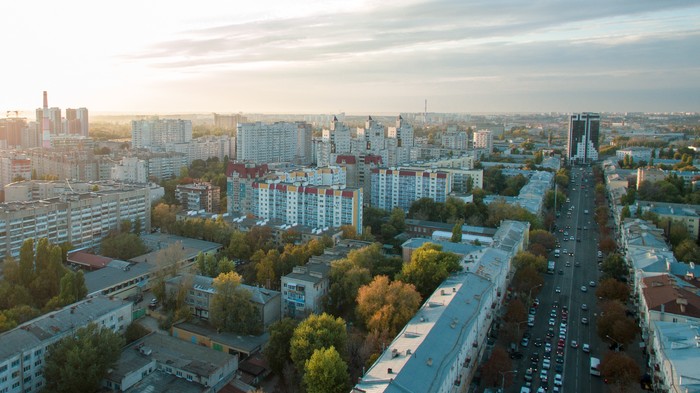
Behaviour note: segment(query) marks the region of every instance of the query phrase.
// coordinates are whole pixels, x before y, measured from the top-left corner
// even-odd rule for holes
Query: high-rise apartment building
[[[123,157],[120,162],[112,167],[110,174],[111,180],[128,183],[146,183],[148,179],[147,162],[137,157]]]
[[[0,147],[5,148],[20,147],[22,144],[22,137],[23,133],[26,133],[27,127],[27,122],[25,118],[8,118],[4,119],[0,119]]]
[[[390,211],[397,206],[407,212],[412,203],[418,199],[426,197],[438,202],[445,202],[451,190],[452,181],[450,172],[414,169],[409,170],[376,168],[371,170],[371,206]]]
[[[0,156],[0,189],[9,184],[19,179],[27,180],[31,179],[31,173],[32,167],[30,159],[24,155],[7,152]]]
[[[358,233],[362,233],[362,216],[363,196],[362,189],[352,189],[341,186],[304,186],[299,183],[284,183],[279,181],[253,182],[253,215],[261,219],[278,219],[287,224],[307,226],[313,228],[325,228],[352,225]]]
[[[125,220],[141,222],[141,228],[146,232],[150,232],[150,188],[144,185],[138,186],[134,185],[107,183],[82,183],[89,188],[83,192],[73,191],[73,185],[63,182],[55,182],[66,187],[58,195],[39,200],[35,199],[0,203],[0,254],[17,257],[23,241],[29,238],[39,239],[44,237],[54,244],[69,242],[76,248],[98,246],[111,231],[118,229],[121,222]],[[39,185],[43,182],[28,181],[19,183],[14,183],[5,187],[6,195],[20,194],[31,197],[35,184]],[[76,184],[75,189],[82,187]]]
[[[585,113],[573,114],[570,117],[567,150],[567,157],[569,162],[582,163],[589,163],[598,159],[600,119],[600,115],[596,113]]]
[[[473,132],[473,137],[474,149],[483,149],[490,153],[493,151],[493,133],[489,130],[481,130]]]
[[[65,120],[63,123],[63,133],[68,134],[72,134],[81,135],[87,137],[88,135],[88,110],[85,108],[71,109],[73,108],[67,108],[65,112]]]
[[[311,136],[305,123],[282,122],[270,123],[255,122],[257,123],[239,123],[236,132],[236,160],[255,163],[288,162],[308,161],[310,159],[298,157],[301,152],[310,154]]]
[[[87,137],[89,133],[89,117],[87,108],[82,107],[77,109],[77,119],[80,126],[80,130],[79,134]]]
[[[351,131],[349,127],[340,121],[334,116],[333,120],[331,121],[329,129],[323,129],[322,134],[322,141],[317,152],[317,164],[320,166],[324,166],[329,165],[332,161],[331,155],[350,154],[352,142]]]
[[[239,163],[229,162],[226,170],[227,180],[227,211],[232,214],[241,213],[245,214],[252,212],[253,198],[253,184],[256,180],[269,172],[267,164],[258,165],[250,163]]]
[[[150,120],[144,120],[132,121],[132,147],[135,149],[165,149],[166,145],[174,143],[189,143],[192,139],[192,123],[190,120],[172,119],[152,119]]]

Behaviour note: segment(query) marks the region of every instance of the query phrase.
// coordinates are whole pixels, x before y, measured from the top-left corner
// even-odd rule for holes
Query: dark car
[[[531,355],[530,360],[533,362],[539,362],[539,354],[536,352],[535,352]]]
[[[520,352],[514,352],[510,354],[510,358],[513,359],[521,359],[523,358],[523,354]]]
[[[560,276],[561,275],[565,274],[564,273],[564,272],[561,268],[559,271]]]

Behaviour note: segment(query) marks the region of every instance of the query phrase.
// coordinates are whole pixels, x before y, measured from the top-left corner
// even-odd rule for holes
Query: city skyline
[[[83,0],[70,0],[62,3],[16,2],[6,5],[0,33],[8,38],[4,50],[13,54],[4,64],[0,111],[32,111],[41,106],[41,91],[49,90],[51,107],[88,107],[92,112],[151,113],[203,112],[322,113],[383,113],[422,112],[427,98],[429,112],[535,112],[696,111],[700,104],[699,32],[700,4],[686,1],[618,3],[603,1],[586,2],[584,8],[557,1],[531,2],[387,1],[301,1],[294,4],[273,0],[233,6],[223,0],[200,3],[155,1],[145,4],[127,1],[111,8]]]

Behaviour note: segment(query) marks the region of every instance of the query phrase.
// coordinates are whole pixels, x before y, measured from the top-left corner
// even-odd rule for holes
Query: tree
[[[120,355],[124,340],[120,335],[92,323],[87,326],[77,330],[74,335],[70,335],[62,339],[51,347],[46,357],[44,366],[45,390],[53,392],[90,392],[97,391],[108,369],[114,365]]]
[[[628,273],[628,269],[625,261],[623,257],[618,253],[608,255],[603,261],[602,264],[602,269],[606,276],[614,278],[626,277]]]
[[[151,331],[142,325],[136,322],[132,322],[126,329],[124,336],[127,344],[131,343],[147,335]]]
[[[529,252],[525,251],[519,251],[513,259],[513,265],[516,270],[520,269],[526,266],[529,266],[533,268],[538,272],[543,273],[545,272],[547,267],[547,263],[546,259],[542,256],[537,256]]]
[[[331,269],[329,276],[330,284],[328,295],[325,299],[326,310],[334,315],[346,317],[354,315],[355,302],[359,289],[371,281],[372,277],[368,268],[362,266],[351,259],[350,258],[338,260],[332,262]]]
[[[625,392],[627,388],[638,382],[641,377],[641,372],[639,367],[636,362],[628,355],[624,353],[609,351],[602,360],[600,366],[601,375],[606,378],[608,382],[616,386],[619,392]]]
[[[451,239],[450,241],[454,243],[460,243],[462,240],[462,226],[465,222],[462,220],[458,220],[453,227],[452,232]]]
[[[387,331],[389,336],[395,336],[398,332],[413,316],[420,306],[421,302],[421,297],[412,284],[407,284],[400,281],[389,282],[387,276],[376,276],[371,283],[360,288],[357,297],[357,312],[369,330]]]
[[[450,273],[462,270],[459,261],[459,257],[455,254],[447,252],[443,252],[441,246],[431,243],[426,243],[412,253],[410,262],[404,265],[398,279],[407,283],[413,284],[420,293],[423,298],[427,298],[435,289],[438,285],[448,277]]]
[[[234,231],[231,235],[228,248],[228,254],[230,258],[235,259],[244,259],[246,260],[250,258],[252,254],[252,250],[251,245],[247,242],[246,235],[242,232],[238,231]]]
[[[543,245],[545,249],[550,250],[554,248],[556,243],[556,237],[551,233],[541,229],[534,229],[529,232],[529,238],[530,244],[538,244]]]
[[[250,291],[240,287],[241,277],[235,272],[229,272],[227,273],[222,273],[214,279],[213,286],[216,292],[213,297],[210,304],[210,318],[211,322],[218,330],[233,332],[240,334],[260,334],[262,330],[262,322],[260,319],[255,307],[251,302],[252,295]]]
[[[320,315],[313,314],[299,324],[295,329],[292,337],[290,341],[290,356],[297,370],[301,373],[304,371],[306,362],[317,349],[334,347],[343,352],[346,346],[347,340],[347,335],[345,321],[341,318],[335,318],[328,314],[324,313]]]
[[[632,217],[631,216],[631,214],[630,209],[628,205],[626,205],[622,207],[620,219],[623,220],[626,218]]]
[[[113,233],[104,238],[101,243],[101,253],[105,256],[123,260],[127,260],[146,253],[147,249],[142,239],[138,236],[132,233]]]
[[[677,260],[684,262],[693,262],[697,263],[700,262],[700,248],[694,241],[690,239],[686,239],[681,242],[673,250]]]
[[[633,341],[636,335],[638,328],[634,320],[626,316],[624,306],[619,301],[607,301],[601,304],[602,315],[598,318],[597,327],[598,336],[604,341],[621,343],[622,344],[628,344]]]
[[[604,236],[606,237],[601,238],[599,242],[599,248],[602,252],[607,254],[610,253],[614,252],[617,248],[617,244],[616,244],[615,240],[608,236]]]
[[[501,377],[500,373],[507,371],[512,370],[511,362],[505,349],[500,346],[496,346],[492,352],[491,356],[484,364],[482,368],[482,380],[486,386],[490,386],[493,387],[501,385]]]
[[[534,296],[538,293],[534,289],[543,287],[544,279],[534,266],[530,265],[527,265],[517,269],[514,276],[511,284],[516,292],[520,293],[524,296],[525,294]],[[530,302],[532,299],[528,299]]]
[[[316,349],[311,356],[305,363],[305,371],[303,379],[307,393],[341,393],[348,391],[348,382],[349,376],[347,370],[347,365],[340,356],[340,355],[332,345],[332,347]]]
[[[282,376],[282,372],[286,363],[291,362],[290,349],[290,342],[298,322],[290,318],[285,318],[270,325],[269,330],[270,338],[268,344],[264,350],[264,354],[269,363],[272,370],[277,376]]]
[[[626,302],[629,296],[629,289],[627,285],[613,278],[606,278],[601,281],[596,291],[596,296],[597,296],[606,300],[617,300],[621,302]]]
[[[517,298],[508,303],[506,312],[503,318],[506,322],[518,323],[522,322],[526,320],[527,312],[526,307],[520,299]]]

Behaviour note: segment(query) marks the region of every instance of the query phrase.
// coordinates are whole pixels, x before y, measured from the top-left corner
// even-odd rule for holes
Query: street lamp
[[[519,371],[517,370],[513,370],[511,371],[499,371],[498,373],[501,375],[502,379],[501,392],[504,392],[505,386],[505,374],[512,373],[516,373]]]
[[[618,352],[621,347],[622,349],[622,344],[610,336],[608,335],[606,335],[606,339],[607,338],[613,341],[617,344],[616,352]]]
[[[531,305],[532,301],[532,292],[533,290],[543,286],[543,284],[539,284],[539,285],[533,287],[529,290],[529,294],[528,299]]]

